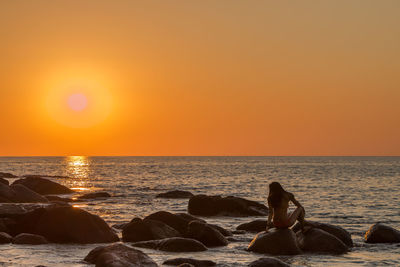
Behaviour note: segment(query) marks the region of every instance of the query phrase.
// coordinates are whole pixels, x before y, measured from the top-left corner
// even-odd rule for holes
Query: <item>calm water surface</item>
[[[32,174],[63,175],[72,178],[57,178],[56,181],[76,190],[80,193],[104,190],[115,196],[106,200],[80,202],[77,206],[101,216],[110,224],[125,222],[135,217],[143,217],[156,211],[163,210],[174,212],[186,212],[188,200],[156,199],[154,195],[169,190],[178,189],[207,194],[236,195],[265,203],[269,181],[279,181],[284,185],[285,189],[294,193],[296,197],[305,207],[308,219],[334,224],[345,228],[351,233],[355,246],[351,252],[341,256],[305,255],[279,258],[296,266],[400,266],[400,244],[384,244],[372,245],[363,243],[362,236],[371,224],[380,221],[400,230],[400,157],[9,157],[0,157],[0,171],[13,173],[17,175]],[[89,266],[82,261],[89,251],[98,245],[61,245],[57,244],[33,246],[15,245],[1,245],[0,266],[32,266],[36,265],[57,266]],[[244,266],[263,255],[246,252],[246,248],[253,234],[235,235],[239,242],[231,242],[227,247],[215,248],[199,253],[171,253],[142,249],[160,264],[167,259],[177,257],[190,257],[213,260],[221,266]],[[206,220],[232,230],[241,223],[257,219],[257,217],[238,218],[220,217],[205,218]]]

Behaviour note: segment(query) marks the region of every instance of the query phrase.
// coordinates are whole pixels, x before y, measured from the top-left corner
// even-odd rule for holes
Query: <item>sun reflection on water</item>
[[[65,159],[67,167],[66,168],[69,175],[69,176],[75,178],[69,182],[71,182],[70,186],[72,190],[79,191],[84,191],[89,190],[88,185],[88,181],[90,169],[90,162],[87,156],[69,156]]]

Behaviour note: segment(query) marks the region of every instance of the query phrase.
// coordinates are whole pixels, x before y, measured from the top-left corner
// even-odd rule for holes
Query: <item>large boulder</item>
[[[194,195],[191,192],[179,190],[172,190],[174,191],[170,191],[156,195],[156,198],[176,198],[180,199],[185,198],[190,198]]]
[[[131,244],[136,247],[140,247],[154,249],[171,252],[189,252],[206,251],[207,249],[202,243],[194,239],[177,237],[169,238],[160,240],[144,241]]]
[[[32,234],[25,233],[21,233],[13,238],[12,243],[17,244],[25,244],[36,245],[45,244],[49,243],[43,236]]]
[[[348,248],[340,239],[333,235],[320,229],[316,228],[310,228],[304,233],[300,231],[297,233],[298,243],[300,248],[304,251],[313,253],[330,254],[342,254],[348,252]]]
[[[162,239],[172,237],[177,237],[181,236],[180,233],[173,228],[162,222],[149,219],[142,220],[139,218],[134,218],[131,222],[125,225],[122,229],[122,239],[125,241],[129,241],[134,242],[152,240]]]
[[[154,267],[158,266],[150,257],[141,251],[136,249],[132,248],[120,243],[110,245],[97,247],[90,251],[88,255],[84,259],[85,261],[93,264],[97,267],[141,267],[143,266]]]
[[[272,229],[267,232],[261,232],[257,234],[251,242],[248,247],[248,251],[263,253],[274,255],[293,255],[300,254],[301,251],[297,243],[296,236],[294,232],[290,229]]]
[[[0,200],[4,203],[45,203],[49,201],[44,197],[37,193],[31,190],[23,185],[17,184],[9,186],[8,186],[2,183],[0,183]]]
[[[0,172],[0,178],[16,178],[19,177],[10,173],[2,172]]]
[[[197,221],[193,221],[188,224],[187,233],[187,237],[195,239],[201,242],[208,247],[225,246],[229,243],[228,242],[226,238],[217,230],[211,227],[207,224],[202,222]]]
[[[190,221],[189,221],[181,216],[164,211],[161,211],[154,213],[144,218],[147,219],[154,220],[163,222],[164,223],[173,228],[183,235],[185,234],[188,225]]]
[[[34,210],[21,217],[18,222],[16,231],[41,235],[51,242],[58,243],[105,243],[119,241],[118,237],[103,219],[99,217],[81,209],[68,206],[54,206],[56,207],[42,208]]]
[[[316,222],[312,221],[307,221],[306,223],[306,227],[310,227],[320,229],[333,235],[337,237],[338,238],[349,247],[353,247],[353,242],[351,236],[351,234],[346,230],[341,227],[329,224]],[[293,231],[297,233],[300,229],[300,224],[298,221],[292,228]]]
[[[270,257],[264,257],[252,262],[247,266],[252,267],[289,267],[290,265],[276,258]]]
[[[188,204],[188,211],[190,214],[204,216],[214,216],[218,215],[225,216],[238,216],[242,217],[247,216],[264,216],[268,214],[268,208],[264,205],[255,201],[252,201],[242,198],[230,196],[226,197],[216,196],[196,195],[191,197]]]
[[[78,199],[83,200],[93,199],[100,198],[108,198],[112,196],[109,193],[105,192],[93,192],[95,193],[91,193],[85,194],[83,195],[78,197]]]
[[[184,263],[190,264],[196,267],[206,267],[215,266],[216,264],[215,262],[208,260],[200,260],[189,258],[177,258],[173,259],[170,259],[163,262],[163,265],[168,265],[179,266],[182,264],[186,264]]]
[[[381,223],[377,223],[373,225],[369,228],[369,229],[365,234],[364,238],[366,243],[400,243],[400,231],[397,230],[389,226],[385,225]]]
[[[13,185],[16,184],[20,184],[25,186],[41,195],[54,194],[69,194],[74,192],[74,191],[65,186],[47,179],[38,177],[26,177],[28,178],[19,179],[15,181],[14,181]]]
[[[267,220],[255,220],[250,222],[241,224],[235,229],[240,230],[242,230],[250,232],[255,232],[257,233],[265,230],[267,226]]]
[[[4,244],[11,243],[13,238],[12,237],[12,236],[5,232],[0,232],[0,244]]]
[[[3,178],[0,178],[0,183],[1,183],[8,186],[9,185],[9,181]]]

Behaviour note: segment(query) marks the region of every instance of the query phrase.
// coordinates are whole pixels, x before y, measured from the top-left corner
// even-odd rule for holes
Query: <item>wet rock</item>
[[[150,257],[141,251],[136,249],[132,248],[120,243],[116,243],[108,246],[103,246],[97,247],[89,252],[89,254],[85,257],[85,261],[93,264],[97,267],[129,267],[139,267],[143,266],[154,267],[158,266]]]
[[[264,257],[252,262],[247,266],[252,267],[289,267],[290,265],[276,258],[270,257]]]
[[[56,207],[42,208],[34,210],[21,217],[18,222],[16,231],[41,235],[45,237],[50,241],[56,243],[105,243],[119,241],[118,237],[103,219],[99,217],[81,209],[68,206],[54,206]]]
[[[65,186],[62,185],[44,178],[36,177],[29,177],[17,180],[13,183],[13,185],[20,184],[25,186],[39,194],[43,195],[54,194],[69,194],[74,192],[74,191]]]
[[[183,235],[185,234],[188,225],[190,221],[187,220],[182,218],[182,217],[172,213],[164,211],[161,211],[154,213],[144,218],[147,219],[154,220],[163,222],[164,223],[173,228]]]
[[[113,228],[121,230],[127,225],[130,223],[128,222],[126,223],[120,223],[112,225],[112,229]]]
[[[193,220],[202,222],[206,223],[206,221],[200,218],[194,216],[187,213],[176,213],[174,214],[180,217],[186,221],[189,222],[193,221]]]
[[[177,237],[172,237],[174,238],[169,238],[160,240],[144,241],[131,244],[136,247],[139,247],[155,249],[172,252],[189,252],[206,251],[207,249],[202,243],[194,239]]]
[[[1,183],[8,186],[9,185],[9,181],[5,179],[1,178],[0,179],[0,183]]]
[[[312,221],[307,221],[307,226],[315,228],[320,229],[333,235],[337,237],[338,238],[349,247],[353,247],[353,242],[350,233],[341,227],[329,224],[316,222]],[[299,229],[300,231],[300,224],[297,222],[292,228],[293,232],[298,232]]]
[[[188,224],[187,233],[187,237],[195,239],[201,242],[206,246],[208,247],[225,246],[229,243],[228,242],[224,236],[217,230],[209,226],[208,224],[197,221],[193,221]]]
[[[267,220],[255,220],[250,222],[241,224],[235,229],[240,230],[244,230],[250,232],[255,232],[257,233],[265,230],[267,226]]]
[[[196,195],[190,198],[188,206],[188,210],[190,214],[204,216],[214,216],[218,215],[227,216],[237,216],[241,217],[248,216],[264,216],[268,214],[268,208],[264,205],[254,201],[252,201],[242,198],[230,196],[226,197],[216,196]]]
[[[0,244],[4,244],[11,243],[13,238],[12,237],[12,236],[5,232],[0,232]]]
[[[73,200],[69,198],[60,197],[58,196],[49,195],[44,197],[49,201],[65,202],[72,202]]]
[[[156,195],[156,198],[189,198],[193,196],[193,194],[191,192],[179,190],[172,190],[174,191],[170,191]]]
[[[263,253],[274,255],[293,255],[300,254],[301,251],[297,243],[296,236],[294,232],[290,229],[272,229],[267,232],[261,232],[257,234],[251,242],[248,247],[248,251]]]
[[[347,252],[348,248],[340,239],[333,235],[320,229],[316,228],[311,228],[304,233],[303,234],[300,230],[297,234],[297,238],[299,246],[303,251],[315,253],[330,254],[342,254]]]
[[[48,202],[48,200],[42,196],[22,185],[17,184],[15,185],[8,186],[2,183],[0,183],[0,198],[4,201],[2,202],[11,203],[44,203]]]
[[[78,199],[83,200],[91,199],[102,198],[108,198],[112,196],[109,193],[105,192],[94,192],[96,193],[91,193],[85,194],[81,196],[78,197]]]
[[[143,220],[139,218],[135,218],[129,223],[124,226],[122,232],[122,239],[125,241],[135,242],[142,241],[162,239],[172,237],[177,237],[181,236],[179,232],[174,229],[161,221],[157,221],[149,219],[145,219]]]
[[[246,231],[244,230],[236,230],[232,231],[232,234],[238,235],[242,235],[246,233]]]
[[[232,232],[218,225],[214,224],[206,224],[209,226],[212,228],[213,228],[218,231],[224,236],[227,237],[227,236],[231,236],[233,235]]]
[[[0,178],[16,178],[19,177],[10,173],[0,172]]]
[[[215,262],[208,260],[200,260],[188,258],[177,258],[173,259],[170,259],[163,262],[163,265],[169,265],[178,266],[185,263],[190,264],[196,267],[204,267],[215,266],[216,264]]]
[[[381,223],[377,223],[373,225],[369,228],[369,229],[365,234],[364,238],[366,243],[400,243],[400,231],[397,230],[391,227]]]
[[[26,244],[37,245],[50,243],[42,236],[33,234],[26,233],[23,233],[19,234],[13,238],[12,243],[17,244]]]
[[[183,263],[179,265],[177,266],[179,267],[196,267],[194,265],[187,263]]]

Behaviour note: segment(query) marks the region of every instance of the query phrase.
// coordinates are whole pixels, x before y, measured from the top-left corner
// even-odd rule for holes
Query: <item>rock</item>
[[[255,220],[250,222],[241,224],[235,229],[240,230],[244,230],[250,232],[255,232],[257,233],[265,230],[267,226],[267,220]]]
[[[14,219],[10,218],[0,218],[0,232],[2,232],[11,233],[11,229],[15,228],[16,222]]]
[[[84,259],[85,261],[93,264],[97,267],[141,267],[143,266],[154,267],[158,266],[150,257],[141,251],[136,249],[132,248],[120,243],[110,245],[97,247],[90,251],[88,255]]]
[[[27,213],[33,210],[44,207],[49,206],[54,206],[57,204],[47,203],[0,203],[0,218],[16,218],[22,216]]]
[[[166,224],[160,221],[150,220],[152,219],[146,219],[142,220],[139,218],[135,218],[129,223],[123,227],[122,234],[122,239],[125,241],[135,242],[142,241],[162,239],[172,237],[177,237],[181,236],[179,232],[174,229]]]
[[[178,266],[185,263],[190,264],[196,267],[202,267],[215,266],[216,264],[215,262],[208,260],[200,260],[188,258],[177,258],[173,259],[170,259],[163,262],[163,265],[169,265]]]
[[[350,233],[341,227],[329,224],[322,223],[311,221],[307,221],[307,226],[311,226],[311,227],[320,229],[333,235],[337,237],[338,238],[349,247],[353,247],[353,242]],[[297,222],[292,228],[293,231],[296,232],[301,229],[300,228],[300,223]]]
[[[78,197],[78,199],[83,200],[89,199],[102,198],[108,198],[112,196],[109,193],[105,192],[94,192],[96,193],[91,193],[85,194],[81,196]]]
[[[195,239],[201,242],[206,246],[209,247],[221,246],[225,246],[229,243],[228,242],[224,236],[217,230],[209,226],[208,224],[197,221],[193,221],[188,224],[187,233],[187,237]]]
[[[216,196],[196,195],[190,198],[188,206],[188,210],[190,214],[204,216],[214,216],[218,215],[229,216],[264,216],[268,214],[268,208],[264,205],[254,201],[252,201],[242,198],[230,196],[226,197]]]
[[[329,233],[317,228],[311,228],[304,233],[303,234],[300,230],[297,234],[297,238],[299,246],[303,251],[315,253],[340,254],[346,253],[348,251],[348,247],[337,237]]]
[[[72,202],[73,200],[69,198],[60,197],[58,196],[49,195],[44,197],[49,201],[65,202]]]
[[[48,200],[42,196],[22,185],[17,184],[15,185],[8,186],[2,183],[0,183],[0,197],[3,202],[10,203],[44,203],[48,202]]]
[[[246,233],[246,231],[244,230],[236,230],[231,232],[234,234],[237,235],[242,235]]]
[[[0,178],[16,178],[19,176],[16,176],[10,173],[0,172]]]
[[[377,223],[373,225],[369,228],[369,229],[365,234],[364,238],[366,243],[400,243],[400,231],[388,226],[381,223]]]
[[[8,233],[4,232],[0,232],[0,244],[4,244],[11,243],[12,239],[13,239],[12,236],[11,237]]]
[[[9,185],[9,181],[5,179],[1,178],[0,179],[0,183],[1,183],[8,186]]]
[[[16,231],[41,235],[45,237],[50,241],[56,243],[79,243],[83,244],[90,243],[105,243],[119,241],[118,237],[103,219],[99,217],[81,209],[68,206],[54,206],[56,207],[40,208],[26,214],[19,219]]]
[[[129,222],[127,223],[120,223],[112,225],[113,228],[121,230],[127,225],[129,224]]]
[[[190,198],[194,195],[191,192],[178,190],[172,190],[174,191],[170,191],[156,195],[156,198]]]
[[[174,214],[180,217],[185,220],[185,221],[190,222],[194,220],[206,223],[206,221],[197,217],[194,216],[187,213],[176,213]]]
[[[42,236],[33,234],[26,233],[22,233],[13,238],[12,243],[17,244],[24,244],[37,245],[50,243]]]
[[[183,263],[179,265],[177,266],[179,267],[196,267],[194,265],[187,263]]]
[[[228,237],[226,236],[231,236],[233,235],[232,232],[218,225],[214,224],[206,224],[209,226],[220,232],[223,236]]]
[[[270,257],[264,257],[252,262],[247,266],[252,267],[289,267],[290,265],[276,258]]]
[[[171,252],[189,252],[206,251],[207,249],[202,243],[194,239],[177,237],[167,238],[167,239],[147,241],[137,242],[132,244],[133,246],[138,247],[148,248]]]
[[[163,222],[164,223],[173,228],[183,235],[186,233],[187,225],[191,222],[185,219],[184,219],[180,216],[164,211],[161,211],[154,213],[144,218],[147,219],[154,220]]]
[[[25,186],[39,194],[43,195],[54,194],[69,194],[74,192],[74,191],[65,186],[62,185],[44,178],[36,177],[29,177],[21,179],[15,181],[12,185],[20,184]]]
[[[293,255],[300,254],[301,251],[297,243],[296,236],[294,232],[290,229],[272,229],[267,232],[261,232],[257,234],[251,242],[248,247],[248,251],[263,253],[274,255]]]

